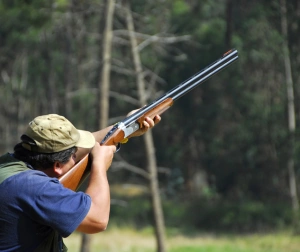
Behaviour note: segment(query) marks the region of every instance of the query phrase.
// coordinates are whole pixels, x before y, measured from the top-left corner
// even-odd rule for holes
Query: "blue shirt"
[[[89,211],[91,204],[91,198],[86,194],[82,192],[77,192],[64,188],[56,178],[50,178],[44,173],[40,171],[30,169],[22,162],[13,162],[6,164],[0,164],[0,173],[6,169],[13,170],[17,170],[13,175],[9,176],[0,182],[0,251],[33,251],[54,229],[63,237],[67,237],[78,227]]]

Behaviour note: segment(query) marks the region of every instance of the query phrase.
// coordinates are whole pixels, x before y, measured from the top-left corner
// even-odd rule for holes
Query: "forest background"
[[[124,118],[128,112],[143,105],[137,86],[137,70],[132,51],[132,37],[128,31],[128,15],[124,9],[129,7],[134,26],[134,39],[136,43],[145,85],[145,100],[150,102],[218,59],[232,47],[239,51],[239,60],[177,101],[162,117],[161,123],[152,130],[157,168],[156,174],[165,227],[186,230],[221,232],[253,232],[272,231],[288,227],[298,228],[298,206],[300,150],[298,125],[300,117],[300,85],[299,67],[300,1],[296,0],[255,0],[251,1],[241,0],[158,0],[148,1],[115,1],[112,28],[108,103],[109,111],[107,124],[112,124]],[[108,49],[104,45],[109,1],[83,0],[0,0],[0,93],[1,101],[0,148],[2,153],[12,150],[29,121],[37,115],[52,113],[64,115],[79,128],[94,131],[102,127],[101,109],[104,56]],[[145,156],[147,146],[140,137],[129,141],[116,156],[109,173],[112,195],[111,222],[120,225],[132,225],[138,228],[153,224],[153,215],[147,176]]]

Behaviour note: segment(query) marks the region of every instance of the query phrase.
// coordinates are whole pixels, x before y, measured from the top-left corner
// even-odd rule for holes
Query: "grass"
[[[189,236],[179,235],[181,234],[168,235],[167,240],[167,246],[168,252],[300,252],[300,236],[295,236],[291,234],[292,233],[287,231],[278,233],[268,234],[236,235],[222,235],[200,234]],[[140,230],[117,228],[113,227],[108,229],[104,232],[99,234],[91,235],[91,252],[155,252],[156,244],[154,236],[152,231],[148,229]],[[65,242],[71,252],[79,252],[81,237],[79,233],[75,233],[65,239]]]

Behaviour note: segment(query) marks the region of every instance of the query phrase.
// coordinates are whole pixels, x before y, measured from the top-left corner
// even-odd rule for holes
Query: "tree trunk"
[[[17,117],[18,117],[17,135],[20,136],[21,136],[24,131],[23,125],[24,123],[24,119],[26,104],[24,97],[25,92],[26,92],[28,80],[28,57],[27,52],[24,52],[24,54],[21,58],[21,78],[18,93],[19,94],[18,105]]]
[[[85,234],[83,233],[81,237],[81,245],[80,252],[87,252],[91,251],[90,248],[91,240],[91,236],[87,234]]]
[[[68,97],[71,92],[73,87],[72,71],[71,73],[72,65],[72,61],[71,56],[72,58],[71,46],[71,42],[72,38],[71,33],[71,24],[68,24],[66,28],[66,33],[64,45],[65,56],[63,69],[64,67],[64,75],[65,91],[65,95],[64,100],[65,98],[64,107],[64,112],[69,118],[71,114],[72,115],[73,108],[72,104],[72,100]]]
[[[282,33],[284,38],[283,43],[283,51],[285,70],[286,79],[287,99],[288,105],[287,103],[288,111],[288,127],[290,136],[289,143],[289,151],[288,162],[287,162],[289,178],[290,192],[292,203],[293,210],[294,214],[294,223],[298,225],[298,218],[299,204],[297,192],[297,187],[294,164],[295,138],[296,123],[295,118],[294,95],[293,83],[290,56],[288,45],[288,29],[286,11],[286,0],[280,0],[281,10],[281,19]]]
[[[73,10],[74,14],[72,18],[72,23],[74,23],[75,33],[79,28],[81,31],[80,33],[79,31],[75,37],[76,63],[77,72],[76,70],[77,76],[77,90],[84,90],[88,88],[85,76],[85,71],[84,66],[87,47],[86,42],[87,36],[85,36],[86,31],[85,26],[87,22],[87,17],[83,2],[73,0]],[[84,115],[86,112],[86,108],[85,104],[86,102],[85,98],[80,99],[79,105],[76,109],[80,115]],[[77,127],[83,129],[88,128],[88,120],[77,120],[76,123]],[[78,20],[81,20],[81,24],[76,24],[76,20],[78,23]]]
[[[100,95],[100,109],[99,107],[100,114],[99,123],[101,129],[107,126],[109,114],[109,93],[110,79],[111,57],[112,40],[113,34],[112,30],[113,24],[114,9],[115,5],[115,0],[107,0],[106,17],[106,22],[104,31],[103,48],[103,64],[101,76],[99,85]]]
[[[231,48],[232,30],[233,30],[232,28],[233,24],[232,19],[232,9],[233,5],[232,0],[226,0],[226,27],[225,38],[225,42],[226,48],[227,50]]]
[[[111,59],[112,37],[113,18],[114,14],[115,0],[108,0],[106,4],[106,21],[104,33],[103,46],[103,63],[100,81],[99,84],[100,95],[99,100],[100,100],[99,107],[100,116],[98,124],[100,129],[107,127],[108,123],[109,107],[109,95],[110,79]],[[86,234],[82,234],[82,239],[81,252],[90,252],[90,247],[91,237]]]
[[[157,166],[156,161],[155,150],[153,141],[152,132],[148,131],[144,136],[147,160],[147,165],[148,171],[150,175],[150,186],[152,201],[153,212],[154,212],[155,229],[157,245],[157,251],[162,252],[166,251],[165,240],[165,231],[164,218],[161,203],[158,181],[157,174]],[[130,10],[130,6],[129,1],[124,1],[125,3],[126,18],[127,26],[129,33],[134,63],[137,80],[138,91],[139,95],[139,99],[142,107],[147,103],[143,71],[142,68],[136,39],[134,35],[134,25],[132,15]]]

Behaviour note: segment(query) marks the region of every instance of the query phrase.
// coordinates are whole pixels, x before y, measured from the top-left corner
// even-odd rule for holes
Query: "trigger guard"
[[[121,143],[119,143],[116,145],[116,149],[115,153],[117,153],[121,148]]]

